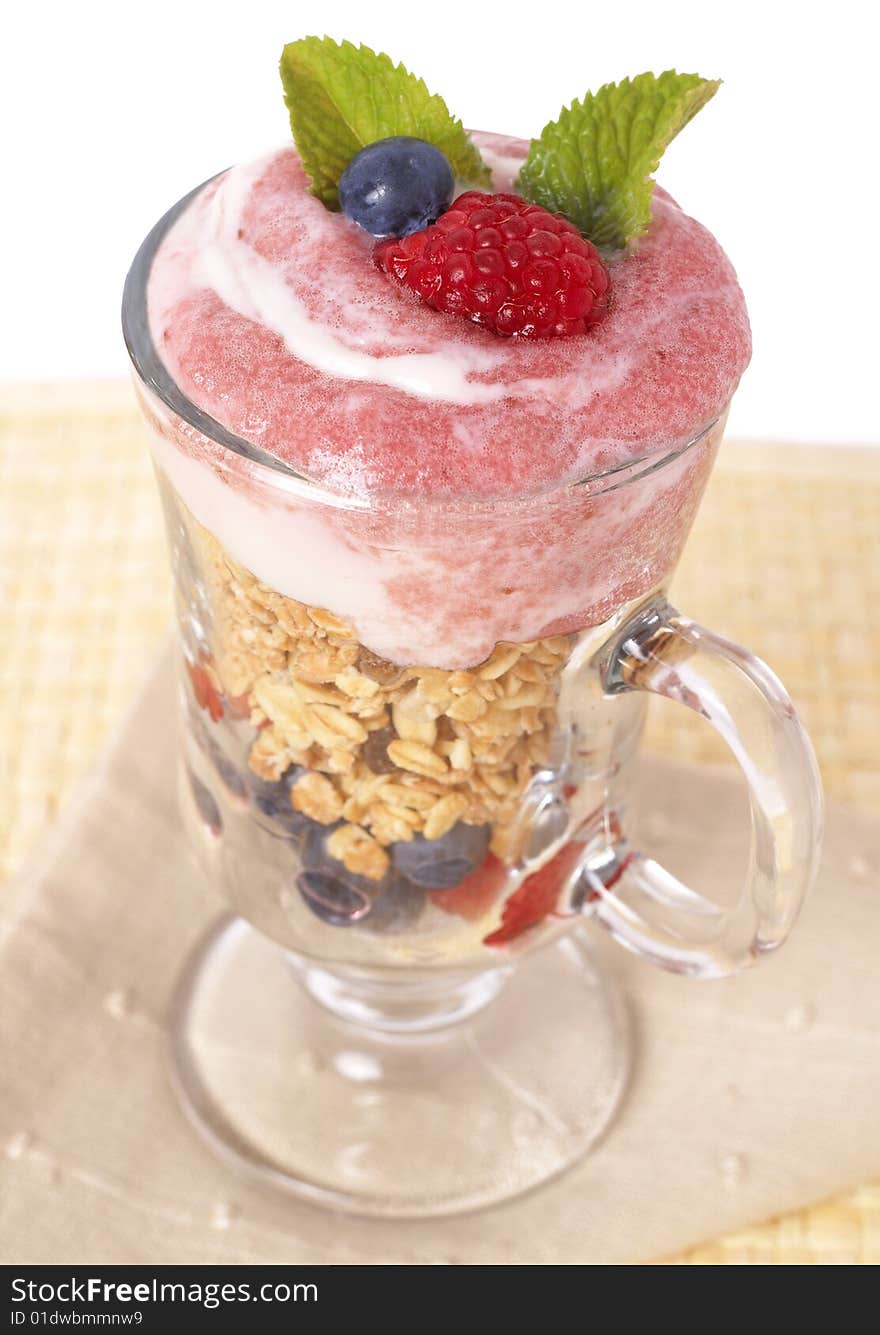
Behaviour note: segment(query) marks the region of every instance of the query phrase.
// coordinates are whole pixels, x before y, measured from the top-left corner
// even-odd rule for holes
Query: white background
[[[181,194],[216,171],[285,140],[288,130],[276,66],[283,41],[323,31],[385,50],[421,76],[468,125],[531,136],[570,99],[613,78],[672,67],[726,80],[719,94],[669,149],[658,177],[680,202],[718,235],[739,270],[755,326],[754,359],[733,408],[731,432],[746,437],[880,443],[880,416],[876,395],[880,311],[876,53],[868,0],[838,0],[832,5],[748,0],[632,0],[569,4],[566,0],[410,0],[406,3],[228,0],[75,0],[71,3],[18,4],[6,27],[0,97],[2,196],[0,379],[116,375],[126,370],[118,329],[118,301],[126,266],[147,228]]]

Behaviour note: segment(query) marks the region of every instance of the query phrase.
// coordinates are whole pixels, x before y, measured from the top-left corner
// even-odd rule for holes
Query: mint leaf
[[[598,247],[621,248],[645,230],[650,222],[653,185],[650,178],[668,144],[715,94],[721,82],[669,70],[657,76],[650,72],[603,87],[562,111],[557,121],[549,123],[532,145],[517,181],[517,189],[531,201],[568,218]]]
[[[284,46],[279,66],[295,142],[314,193],[331,209],[339,209],[337,184],[345,168],[358,151],[378,139],[407,134],[429,142],[446,154],[456,176],[470,184],[488,184],[489,171],[458,120],[453,118],[442,98],[429,93],[423,81],[384,55],[346,41],[339,44],[329,38],[308,37]]]

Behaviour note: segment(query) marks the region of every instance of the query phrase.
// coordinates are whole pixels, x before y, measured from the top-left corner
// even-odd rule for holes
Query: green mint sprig
[[[533,140],[526,160],[518,176],[516,187],[530,201],[569,218],[598,248],[622,248],[647,229],[651,219],[652,175],[669,143],[716,92],[721,82],[669,70],[657,76],[650,72],[607,85],[571,104]]]
[[[328,208],[338,209],[338,182],[347,165],[361,149],[378,139],[406,134],[430,142],[446,155],[456,176],[472,185],[489,184],[490,172],[459,121],[452,116],[441,96],[430,94],[424,82],[385,55],[346,41],[339,44],[329,38],[308,37],[285,45],[281,55],[280,72],[294,140],[314,192]]]

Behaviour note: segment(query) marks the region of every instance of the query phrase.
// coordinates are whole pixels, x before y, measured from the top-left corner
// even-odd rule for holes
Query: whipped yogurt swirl
[[[242,225],[245,206],[274,154],[228,170],[208,205],[203,242],[193,257],[192,282],[212,289],[228,308],[276,333],[292,356],[328,375],[351,381],[367,381],[392,387],[423,398],[462,405],[493,402],[509,393],[504,385],[474,382],[472,374],[497,368],[502,358],[481,347],[466,351],[455,346],[439,351],[376,355],[355,348],[320,321],[312,317],[277,267],[260,255],[246,238]]]

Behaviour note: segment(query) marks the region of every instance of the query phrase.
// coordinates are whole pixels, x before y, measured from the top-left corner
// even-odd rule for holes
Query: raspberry
[[[379,243],[373,254],[377,266],[436,310],[467,318],[502,335],[529,338],[557,337],[583,333],[606,315],[610,298],[610,277],[595,247],[581,236],[573,224],[514,194],[491,194],[473,191],[460,195],[435,224],[401,239],[393,238]]]

